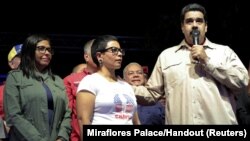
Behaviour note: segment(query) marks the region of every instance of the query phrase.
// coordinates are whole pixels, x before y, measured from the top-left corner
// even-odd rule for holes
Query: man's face
[[[19,56],[15,56],[10,62],[8,62],[9,65],[12,70],[17,69],[18,68],[21,61],[21,58]]]
[[[203,13],[199,11],[190,11],[185,14],[184,20],[181,26],[182,31],[185,37],[185,40],[190,44],[194,43],[193,42],[192,35],[190,34],[193,28],[197,28],[200,32],[199,40],[201,43],[204,42],[206,31],[207,33],[207,25],[205,21]]]
[[[130,65],[127,69],[126,73],[125,74],[125,79],[124,77],[125,81],[126,81],[130,84],[136,86],[144,85],[145,81],[144,74],[142,69],[143,68],[137,65]]]

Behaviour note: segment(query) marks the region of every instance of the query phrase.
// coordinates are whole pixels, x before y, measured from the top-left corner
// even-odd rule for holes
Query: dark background
[[[16,7],[11,4],[5,6],[10,8],[6,8],[3,4],[0,13],[1,20],[0,29],[0,71],[1,77],[4,77],[9,70],[7,62],[7,55],[13,45],[22,43],[27,36],[34,33],[45,33],[51,38],[53,47],[55,48],[55,54],[53,60],[53,72],[61,76],[62,78],[71,73],[73,67],[78,64],[83,62],[82,48],[86,41],[99,35],[110,34],[118,36],[121,45],[126,51],[122,67],[117,73],[121,76],[123,67],[130,62],[135,61],[145,66],[149,66],[149,73],[151,72],[158,56],[161,51],[171,46],[178,44],[183,38],[180,28],[180,12],[183,6],[189,3],[194,2],[200,3],[206,8],[208,16],[208,29],[207,36],[210,41],[221,44],[228,45],[236,52],[246,67],[248,67],[249,59],[248,43],[249,37],[249,7],[243,0],[229,0],[225,1],[213,0],[181,0],[167,1],[161,0],[162,2],[153,1],[149,2],[137,1],[125,1],[103,2],[99,1],[90,3],[80,2],[69,2],[51,3],[46,1],[38,3],[29,3],[29,6],[19,6],[19,3],[15,2]],[[20,4],[26,5],[20,2]]]

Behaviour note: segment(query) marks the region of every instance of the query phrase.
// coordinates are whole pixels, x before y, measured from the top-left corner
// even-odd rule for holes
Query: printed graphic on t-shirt
[[[127,119],[131,118],[133,114],[133,110],[135,105],[135,103],[134,103],[132,98],[125,94],[119,95],[120,94],[116,94],[114,98],[115,112],[116,112],[115,117],[121,119]]]
[[[124,94],[123,96],[125,97],[127,101],[126,100],[126,105],[125,112],[130,112],[128,113],[133,112],[134,105],[133,100],[132,98],[127,95]]]
[[[115,110],[115,112],[121,112],[122,110],[122,102],[118,94],[116,94],[114,98]]]

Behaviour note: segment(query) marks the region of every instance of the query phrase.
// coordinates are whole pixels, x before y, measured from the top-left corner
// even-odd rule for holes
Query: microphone
[[[199,32],[198,28],[193,28],[193,31],[192,29],[191,34],[193,38],[193,45],[198,45],[199,44],[199,40],[200,30]]]
[[[198,45],[199,43],[199,38],[200,32],[197,27],[193,27],[193,28],[190,34],[192,35],[193,41],[193,45]],[[198,58],[194,58],[194,63],[196,64],[200,63],[199,62]]]

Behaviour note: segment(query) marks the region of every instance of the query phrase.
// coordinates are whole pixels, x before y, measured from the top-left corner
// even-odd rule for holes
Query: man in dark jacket
[[[244,90],[237,98],[237,102],[236,111],[237,119],[239,124],[245,124],[250,125],[250,81],[249,79],[248,87],[245,89]],[[249,60],[249,64],[248,71],[250,77],[250,62]]]
[[[236,111],[237,119],[239,124],[245,124],[250,125],[250,95],[247,91],[247,89],[245,89],[237,98],[237,102]]]

